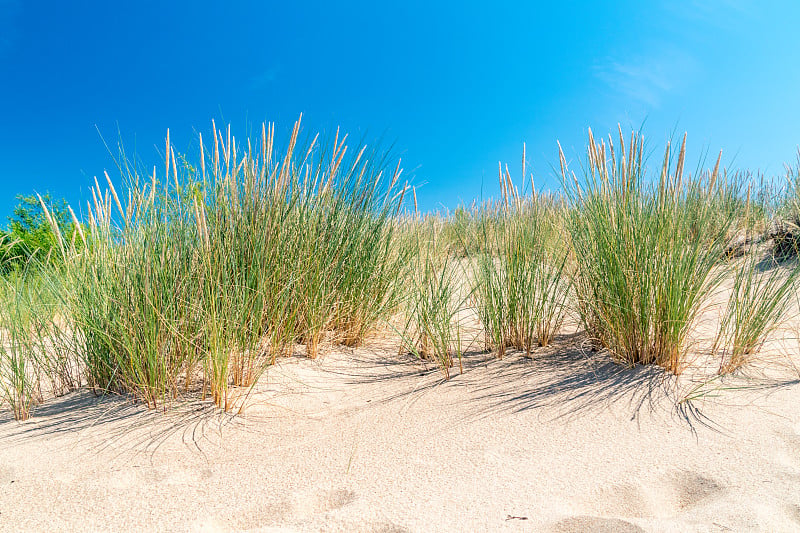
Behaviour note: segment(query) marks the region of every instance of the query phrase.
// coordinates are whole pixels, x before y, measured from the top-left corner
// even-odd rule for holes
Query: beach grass
[[[547,346],[561,327],[566,313],[571,282],[567,274],[569,251],[567,244],[560,236],[563,204],[549,196],[538,196],[532,186],[529,196],[523,195],[513,183],[507,168],[505,172],[500,169],[499,178],[502,185],[503,197],[493,209],[493,224],[485,224],[478,238],[482,240],[482,253],[477,256],[474,268],[474,296],[479,317],[483,327],[486,347],[502,358],[508,348],[522,350],[529,356],[536,346]],[[523,155],[523,177],[525,170],[525,161]]]
[[[452,250],[443,236],[444,225],[434,217],[421,218],[416,215],[407,222],[410,233],[412,267],[407,272],[404,310],[405,322],[400,332],[401,348],[421,361],[434,361],[446,380],[451,378],[451,369],[457,360],[462,371],[461,360],[464,347],[462,343],[462,314],[468,306],[469,293],[465,293],[464,279],[468,274],[461,259]]]
[[[777,203],[764,185],[721,167],[719,157],[713,170],[686,173],[685,136],[677,151],[670,145],[650,172],[642,134],[597,140],[590,133],[587,153],[575,172],[560,151],[562,193],[547,194],[525,184],[527,168],[523,149],[521,180],[515,184],[508,167],[499,166],[501,197],[465,205],[450,213],[420,214],[416,189],[403,180],[400,161],[379,148],[348,149],[346,135],[303,136],[299,119],[282,145],[275,141],[275,126],[264,124],[260,136],[238,141],[227,126],[198,137],[196,154],[177,154],[167,134],[160,163],[146,169],[120,145],[117,176],[95,180],[81,217],[70,207],[68,224],[40,202],[53,232],[54,246],[43,261],[37,253],[23,267],[1,277],[0,399],[18,419],[26,419],[44,398],[86,386],[98,394],[125,394],[153,409],[165,409],[189,396],[207,399],[226,412],[240,412],[254,384],[278,358],[300,353],[316,359],[332,346],[360,347],[370,335],[394,329],[401,351],[436,364],[446,379],[475,340],[500,359],[511,349],[532,357],[538,347],[548,346],[572,316],[595,346],[625,365],[656,364],[678,375],[690,364],[686,338],[723,280],[732,280],[732,289],[713,341],[724,374],[751,362],[767,338],[785,319],[796,292],[798,266],[770,264],[797,254],[773,229],[778,219],[790,223],[798,211],[796,170],[789,166],[786,193]],[[770,255],[757,245],[772,236],[775,244]]]
[[[714,349],[720,358],[720,373],[725,374],[736,371],[754,360],[770,334],[778,328],[796,299],[798,276],[800,269],[796,260],[787,265],[778,264],[771,252],[765,255],[753,251],[733,266],[733,285],[730,297],[722,316],[720,325],[714,344]]]
[[[579,175],[569,171],[563,151],[561,157],[562,180],[570,202],[568,225],[575,262],[575,285],[577,304],[583,324],[597,345],[625,364],[657,364],[674,373],[680,373],[686,366],[685,340],[693,321],[723,277],[722,270],[716,268],[724,256],[734,216],[721,217],[716,205],[727,186],[717,166],[713,172],[695,177],[684,175],[686,136],[674,158],[669,143],[655,175],[647,177],[644,138],[634,131],[627,144],[620,129],[618,139],[595,140],[590,132],[586,161]]]
[[[72,342],[73,336],[64,318],[60,297],[60,285],[53,284],[60,279],[59,275],[51,270],[51,266],[33,257],[28,260],[23,268],[0,278],[0,405],[7,403],[17,420],[26,420],[46,396],[59,396],[76,389],[81,385],[78,359]]]
[[[275,145],[274,127],[265,125],[260,139],[239,143],[228,130],[213,129],[208,147],[200,138],[198,161],[193,166],[176,154],[167,137],[163,170],[145,174],[122,155],[119,161],[123,184],[119,191],[108,174],[103,187],[95,181],[80,247],[58,235],[67,281],[67,306],[76,334],[88,384],[98,392],[129,392],[152,408],[164,406],[195,387],[226,411],[239,408],[241,398],[276,357],[292,353],[297,345],[305,345],[308,357],[317,357],[324,340],[355,346],[399,304],[399,277],[405,260],[394,248],[393,216],[397,211],[401,195],[399,162],[378,150],[348,151],[344,135],[323,146],[316,136],[300,147],[298,120],[280,156]]]

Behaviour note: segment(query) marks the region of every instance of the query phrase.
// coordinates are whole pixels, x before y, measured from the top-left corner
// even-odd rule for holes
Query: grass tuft
[[[650,181],[646,175],[643,138],[634,132],[626,145],[620,129],[618,144],[611,138],[595,142],[590,130],[587,162],[581,178],[568,172],[565,155],[561,152],[562,178],[571,204],[568,225],[575,261],[575,286],[579,312],[586,329],[600,346],[609,350],[613,357],[627,364],[657,364],[674,373],[680,373],[686,366],[685,340],[691,324],[711,292],[722,279],[721,270],[714,268],[723,258],[734,217],[720,220],[715,206],[726,186],[718,169],[702,178],[684,177],[685,135],[676,159],[672,157],[668,143],[658,174]]]
[[[413,235],[414,264],[407,274],[406,321],[401,333],[402,347],[422,361],[435,361],[446,379],[450,379],[450,370],[457,359],[461,370],[462,344],[462,328],[460,315],[467,306],[468,294],[463,294],[463,282],[465,274],[462,263],[443,247],[440,224],[426,223],[415,218],[410,221]]]
[[[720,323],[720,327],[714,343],[714,350],[720,357],[720,374],[731,373],[751,362],[757,355],[770,333],[776,330],[795,297],[800,266],[796,263],[788,267],[781,267],[772,255],[766,257],[758,253],[752,253],[736,263],[734,267],[732,292]]]
[[[485,346],[502,358],[507,348],[513,347],[530,355],[535,346],[547,346],[563,323],[570,286],[566,272],[569,249],[559,237],[562,206],[550,197],[538,197],[533,190],[529,198],[523,197],[515,187],[507,170],[499,173],[505,196],[495,208],[492,225],[484,225],[481,237],[483,253],[478,255],[475,267],[474,292],[479,317],[484,329]]]
[[[176,153],[166,136],[162,175],[157,169],[147,174],[121,154],[119,164],[125,186],[119,193],[107,174],[103,189],[96,180],[87,212],[89,223],[78,247],[56,232],[65,264],[67,317],[77,336],[87,383],[97,391],[129,392],[152,408],[165,407],[185,392],[198,389],[226,411],[238,409],[248,390],[277,357],[292,353],[296,344],[305,344],[309,357],[317,357],[324,340],[356,346],[399,305],[399,280],[406,259],[394,249],[395,231],[392,215],[398,210],[400,166],[379,150],[349,151],[339,134],[326,146],[315,137],[303,145],[298,120],[281,155],[275,147],[275,126],[263,125],[261,139],[239,143],[229,130],[213,129],[209,145],[200,140],[197,164]]]

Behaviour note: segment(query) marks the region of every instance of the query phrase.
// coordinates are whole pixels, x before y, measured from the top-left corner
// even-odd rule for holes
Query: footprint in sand
[[[679,509],[685,509],[696,505],[702,502],[712,498],[722,493],[724,489],[721,485],[712,479],[704,476],[696,472],[686,472],[676,475],[675,484],[677,491],[678,503]]]
[[[411,530],[401,525],[383,521],[374,521],[363,519],[344,519],[346,520],[328,517],[324,517],[322,523],[318,522],[304,525],[307,528],[312,525],[316,526],[318,531],[343,532],[385,533],[411,533]]]
[[[332,490],[314,491],[296,493],[295,504],[292,514],[293,518],[300,520],[306,519],[315,515],[337,510],[355,501],[357,497],[356,493],[350,490],[341,488]]]
[[[390,523],[378,523],[371,526],[369,530],[372,533],[411,533],[409,529],[399,525]]]
[[[294,519],[294,511],[292,503],[289,499],[280,499],[267,502],[253,502],[249,505],[239,506],[229,509],[233,513],[227,516],[223,515],[213,518],[223,523],[229,521],[235,524],[236,530],[242,530],[261,529],[269,527],[276,527]]]
[[[585,511],[593,514],[638,517],[648,517],[652,516],[651,506],[640,487],[632,484],[623,483],[604,486],[596,489],[592,494]]]
[[[287,497],[268,502],[252,502],[248,505],[239,505],[233,516],[219,516],[215,518],[223,523],[228,520],[232,521],[237,529],[246,530],[273,527],[283,527],[311,519],[316,515],[337,510],[356,500],[357,496],[355,492],[345,489],[338,489],[323,491],[310,490],[302,492],[296,492],[293,497]],[[377,528],[378,531],[394,532],[400,530],[384,529]]]
[[[778,438],[783,446],[779,446],[778,452],[775,456],[779,461],[782,466],[786,467],[788,474],[796,478],[800,472],[800,424],[796,424],[793,428],[788,431],[784,430],[774,432],[774,435]]]
[[[336,489],[334,490],[328,491],[317,496],[316,512],[326,512],[339,509],[350,503],[352,503],[357,497],[355,492],[345,489]]]
[[[800,524],[800,505],[796,504],[790,504],[785,506],[785,510],[787,514],[795,523]]]
[[[629,522],[620,519],[589,516],[577,516],[565,519],[555,524],[551,530],[554,533],[581,533],[590,531],[594,533],[645,533],[645,530],[638,526]]]
[[[794,433],[792,434],[780,434],[791,454],[800,462],[800,434]]]

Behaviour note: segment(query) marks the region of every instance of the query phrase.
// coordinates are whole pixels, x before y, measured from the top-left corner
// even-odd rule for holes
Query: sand
[[[424,531],[660,532],[727,531],[800,531],[800,383],[792,365],[755,365],[747,376],[698,386],[690,375],[677,379],[649,366],[626,369],[583,347],[578,334],[565,336],[530,359],[512,353],[500,362],[487,353],[467,354],[464,373],[443,384],[438,373],[384,348],[334,349],[315,362],[298,356],[281,360],[261,380],[243,416],[222,416],[205,405],[188,403],[167,414],[151,412],[120,397],[97,398],[85,390],[46,402],[29,422],[18,423],[0,414],[0,531]],[[696,399],[681,402],[694,387]]]

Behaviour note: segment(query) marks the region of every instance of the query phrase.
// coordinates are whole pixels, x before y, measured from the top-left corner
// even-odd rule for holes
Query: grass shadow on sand
[[[723,396],[729,391],[746,389],[758,395],[767,394],[800,383],[797,379],[778,379],[761,375],[740,375],[736,379],[728,378],[721,386],[713,376],[708,382],[689,381],[685,376],[676,376],[655,365],[628,367],[613,360],[608,353],[592,350],[583,332],[558,336],[550,346],[538,349],[529,357],[517,352],[509,352],[501,361],[493,354],[482,351],[473,351],[463,354],[464,373],[459,373],[457,364],[450,381],[445,381],[434,365],[425,366],[409,357],[381,350],[353,353],[351,360],[357,364],[327,370],[345,376],[350,386],[368,383],[386,384],[379,400],[386,402],[401,399],[419,399],[435,387],[459,389],[468,400],[467,418],[492,416],[539,409],[543,418],[567,418],[587,415],[611,408],[626,411],[632,420],[639,422],[642,414],[677,418],[694,432],[698,424],[724,433],[704,408],[713,397]]]
[[[537,349],[529,358],[518,352],[510,352],[502,359],[484,351],[468,351],[462,355],[463,373],[459,372],[458,361],[451,373],[452,379],[446,382],[434,364],[417,361],[410,356],[380,349],[351,353],[346,364],[333,365],[323,370],[338,375],[347,385],[355,387],[366,384],[381,385],[379,400],[385,402],[423,395],[435,387],[458,389],[469,399],[470,415],[479,417],[542,408],[556,416],[568,416],[605,408],[611,403],[626,402],[634,419],[642,409],[653,410],[660,406],[677,404],[676,377],[655,366],[626,367],[615,362],[605,354],[584,348],[585,338],[583,334],[560,335],[549,347]]]
[[[632,420],[636,420],[642,411],[655,412],[676,404],[677,382],[675,376],[654,365],[627,367],[612,360],[608,354],[589,349],[584,334],[560,335],[549,347],[537,349],[530,357],[514,352],[501,361],[493,361],[474,371],[464,380],[466,385],[473,389],[473,396],[482,416],[500,412],[519,412],[532,409],[542,409],[546,416],[557,418],[579,416],[606,409],[613,405],[617,408],[624,405]]]
[[[445,400],[453,398],[453,413],[456,418],[465,419],[507,415],[535,409],[543,419],[581,417],[612,408],[638,423],[642,414],[660,417],[676,417],[693,431],[698,424],[724,432],[709,416],[705,407],[735,397],[728,392],[745,389],[757,397],[800,383],[797,378],[783,379],[756,373],[697,381],[675,376],[654,365],[627,367],[614,361],[606,353],[590,350],[584,334],[560,335],[549,347],[537,349],[530,357],[510,351],[501,361],[492,353],[472,350],[462,355],[463,374],[457,362],[450,381],[445,381],[435,364],[422,362],[383,346],[342,349],[315,362],[300,356],[281,361],[274,369],[301,367],[313,377],[313,384],[295,389],[281,385],[277,395],[304,395],[309,390],[322,391],[357,390],[357,400],[345,408],[360,410],[381,403],[401,401],[406,408],[423,400],[428,393],[435,393]],[[222,413],[210,403],[189,397],[172,405],[169,411],[151,410],[125,396],[96,396],[86,389],[50,400],[37,408],[32,418],[24,423],[15,422],[7,412],[0,413],[0,445],[40,436],[66,434],[77,435],[87,454],[109,449],[115,452],[154,453],[170,438],[175,438],[188,448],[203,455],[202,443],[213,443],[226,427],[258,432],[271,432],[272,424],[249,423],[286,413],[265,403],[261,414],[240,416]]]
[[[185,446],[202,454],[201,444],[209,435],[234,421],[236,417],[222,413],[209,402],[190,400],[174,403],[167,412],[159,409],[152,410],[126,396],[114,395],[104,395],[98,396],[87,390],[80,390],[52,399],[37,407],[32,417],[21,424],[6,414],[0,415],[0,443],[17,443],[32,438],[63,434],[78,435],[78,442],[85,444],[85,453],[98,453],[105,450],[154,454],[169,437],[178,436]]]

